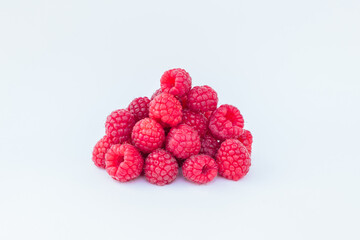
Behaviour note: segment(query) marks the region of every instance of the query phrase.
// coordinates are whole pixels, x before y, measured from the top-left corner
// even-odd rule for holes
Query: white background
[[[360,1],[305,0],[299,1],[125,1],[32,1],[0,0],[0,239],[298,239],[359,239],[360,189],[359,127],[360,79]],[[159,79],[164,71],[175,67],[185,68],[192,76],[194,85],[210,85],[218,92],[220,104],[229,103],[237,106],[244,116],[246,128],[252,131],[254,138],[252,165],[249,174],[238,182],[228,181],[219,177],[208,185],[200,186],[185,181],[181,176],[171,185],[160,187],[147,183],[143,177],[126,184],[119,183],[109,177],[104,170],[95,167],[90,159],[93,146],[104,134],[104,120],[112,110],[126,107],[134,97],[149,96],[159,87]]]

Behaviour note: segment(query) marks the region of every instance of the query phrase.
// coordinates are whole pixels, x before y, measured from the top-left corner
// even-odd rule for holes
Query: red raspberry
[[[119,143],[123,143],[130,140],[130,137],[132,129],[135,124],[135,119],[133,115],[129,111],[124,109],[120,109],[120,110],[113,111],[107,118],[105,123],[106,133],[112,140],[115,144]]]
[[[240,136],[238,139],[241,143],[245,146],[251,156],[252,149],[253,137],[250,131],[244,129],[244,133],[241,135]]]
[[[180,124],[180,125],[171,129],[167,136],[166,143],[166,150],[173,154],[174,157],[178,158],[185,159],[191,156],[199,153],[200,149],[200,138],[196,130],[189,126],[184,124]]]
[[[216,109],[218,101],[218,97],[216,92],[210,87],[206,85],[202,86],[198,86],[194,87],[189,91],[188,96],[188,108],[194,111],[199,111],[204,112],[209,111],[213,111]]]
[[[200,153],[202,154],[206,154],[214,158],[221,144],[221,141],[214,138],[208,131],[201,139],[201,146]]]
[[[137,178],[141,173],[143,166],[144,162],[140,153],[135,147],[129,144],[116,144],[111,147],[107,152],[105,156],[106,170],[112,178],[121,182],[126,182],[133,179]]]
[[[92,154],[92,159],[95,165],[101,168],[105,168],[105,155],[108,150],[113,144],[111,138],[106,135],[98,141],[94,147]]]
[[[204,135],[207,130],[207,121],[203,114],[194,112],[186,109],[186,110],[183,111],[182,122],[182,123],[194,128],[198,133],[200,137]]]
[[[138,121],[149,116],[149,106],[150,100],[146,97],[140,97],[135,99],[129,104],[128,108],[129,112],[133,114],[135,118],[136,121]]]
[[[214,159],[207,155],[193,155],[185,161],[182,167],[182,172],[185,178],[190,181],[200,184],[204,184],[211,181],[216,177],[218,172],[218,168],[216,163]]]
[[[204,114],[205,118],[209,121],[210,118],[212,113],[214,112],[212,111],[208,111],[204,112]]]
[[[161,88],[159,89],[157,89],[153,94],[151,97],[151,100],[155,99],[154,98],[162,93]]]
[[[235,107],[231,105],[224,104],[214,111],[210,118],[209,125],[209,129],[213,135],[215,137],[222,140],[239,137],[243,132],[244,120],[239,110]]]
[[[136,148],[137,147],[141,152],[147,153],[150,153],[156,149],[161,147],[165,139],[165,134],[164,130],[160,124],[154,120],[149,118],[145,118],[137,122],[134,127],[132,132],[131,139],[132,137],[132,142]]]
[[[180,103],[173,95],[165,93],[162,93],[154,98],[150,103],[149,110],[149,116],[153,119],[160,122],[164,127],[169,126],[175,126],[179,124],[181,122],[182,118],[182,107]]]
[[[219,171],[219,175],[225,178],[236,181],[247,174],[251,165],[251,161],[250,156],[246,148],[239,140],[233,139],[228,139],[223,142],[220,147],[218,151],[216,156],[216,160],[218,164]]]
[[[145,165],[144,169],[146,180],[153,184],[160,185],[160,186],[171,183],[177,177],[178,171],[178,165],[176,160],[172,156],[172,155],[163,149],[157,149],[148,155],[145,161]]]
[[[192,80],[189,74],[183,69],[178,68],[176,69],[172,69],[165,72],[162,76],[160,81],[161,83],[161,89],[163,93],[167,93],[171,94],[175,96],[180,96],[180,97],[186,94],[187,94],[191,87]]]

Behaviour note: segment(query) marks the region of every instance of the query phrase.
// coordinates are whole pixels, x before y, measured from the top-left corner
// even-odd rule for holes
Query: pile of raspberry
[[[251,162],[251,154],[253,138],[251,132],[244,129],[244,120],[239,110],[234,106],[226,104],[218,106],[218,96],[214,89],[206,85],[192,87],[192,80],[189,74],[183,69],[178,68],[165,71],[160,80],[161,88],[156,91],[151,98],[145,97],[135,98],[126,109],[115,110],[107,117],[105,125],[105,135],[97,142],[93,150],[92,159],[96,166],[106,169],[107,173],[114,179],[121,182],[126,182],[136,178],[143,174],[148,182],[158,185],[165,185],[174,181],[180,172],[188,181],[200,184],[204,184],[210,182],[218,175],[231,180],[237,181],[248,173]]]

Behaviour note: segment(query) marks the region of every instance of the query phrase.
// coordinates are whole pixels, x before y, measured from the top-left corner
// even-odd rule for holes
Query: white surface
[[[0,239],[356,239],[360,238],[358,227],[360,210],[359,108],[360,76],[360,1],[350,1],[161,1],[4,1],[0,1],[0,162]],[[252,166],[248,175],[237,183],[219,178],[204,187],[191,184],[179,177],[173,184],[163,187],[153,186],[141,178],[127,184],[118,183],[91,163],[91,148],[103,134],[105,117],[113,110],[125,107],[135,96],[150,96],[159,86],[159,78],[164,71],[174,67],[183,67],[192,75],[194,85],[208,84],[218,91],[220,102],[238,106],[246,119],[246,127],[253,132],[254,140]]]

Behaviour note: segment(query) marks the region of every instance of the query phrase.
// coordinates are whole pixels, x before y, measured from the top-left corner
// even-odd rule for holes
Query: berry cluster
[[[237,181],[248,173],[251,163],[250,159],[253,139],[250,131],[244,129],[244,120],[239,110],[234,106],[225,104],[218,107],[218,95],[210,86],[198,86],[191,88],[192,80],[189,74],[184,70],[179,68],[166,71],[160,79],[161,87],[152,95],[151,99],[144,97],[135,98],[127,108],[114,111],[107,117],[105,125],[105,134],[96,144],[93,150],[92,159],[95,165],[101,168],[105,168],[107,172],[112,178],[121,182],[127,182],[140,176],[143,171],[147,181],[153,184],[160,185],[169,184],[176,179],[180,167],[182,171],[182,175],[188,180],[195,183],[202,184],[212,181],[218,174],[224,178]]]

